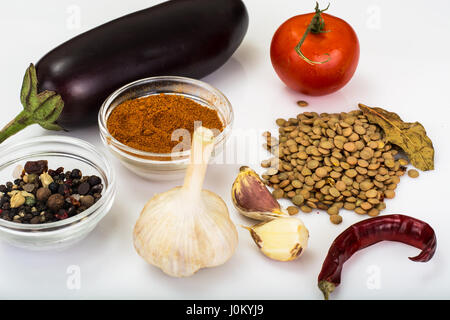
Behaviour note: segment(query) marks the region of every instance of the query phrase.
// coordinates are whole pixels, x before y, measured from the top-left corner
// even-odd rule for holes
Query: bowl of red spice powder
[[[100,109],[98,121],[102,140],[111,153],[119,159],[123,165],[135,173],[149,180],[175,180],[183,177],[189,161],[192,134],[197,127],[201,126],[211,129],[215,135],[215,146],[212,161],[220,155],[231,132],[234,116],[231,104],[223,93],[205,82],[183,77],[163,76],[143,79],[133,82],[117,90],[107,98]]]

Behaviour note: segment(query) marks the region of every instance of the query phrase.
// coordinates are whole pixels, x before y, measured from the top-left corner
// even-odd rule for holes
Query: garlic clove
[[[291,217],[282,217],[258,224],[252,227],[244,227],[251,232],[250,233],[253,239],[265,256],[278,261],[289,261],[294,260],[301,256],[307,247],[309,236],[309,232],[302,221],[299,219]]]
[[[253,219],[265,221],[284,216],[288,218],[289,214],[283,210],[278,202],[268,190],[256,172],[248,167],[242,167],[232,186],[232,197],[233,203],[237,210],[243,215]]]

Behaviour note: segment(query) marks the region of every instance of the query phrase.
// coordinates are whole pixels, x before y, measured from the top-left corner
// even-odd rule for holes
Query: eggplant
[[[29,124],[37,123],[47,129],[73,128],[90,124],[96,119],[101,104],[113,91],[130,82],[151,76],[168,75],[202,78],[221,67],[232,55],[241,43],[248,29],[248,13],[242,0],[172,0],[119,18],[77,36],[54,49],[40,59],[35,68],[31,64],[25,75],[20,98],[25,110],[14,120],[21,125],[12,128],[7,126],[0,133],[0,144],[8,135],[5,130],[13,134]]]

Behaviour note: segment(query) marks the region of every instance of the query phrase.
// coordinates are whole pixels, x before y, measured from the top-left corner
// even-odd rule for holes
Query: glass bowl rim
[[[83,219],[100,212],[101,207],[106,203],[114,192],[115,188],[115,172],[104,154],[98,151],[93,145],[86,141],[78,138],[53,135],[33,137],[20,142],[10,143],[0,147],[0,154],[8,149],[22,147],[30,144],[46,142],[47,143],[57,142],[80,147],[86,151],[97,156],[106,167],[103,169],[108,179],[108,184],[103,191],[102,196],[96,203],[81,213],[66,219],[60,221],[41,224],[23,224],[5,220],[0,218],[0,228],[4,228],[11,232],[16,232],[31,236],[36,236],[40,235],[39,231],[47,233],[66,230],[72,227],[77,227],[90,221],[92,219]],[[17,161],[17,158],[4,163],[0,158],[0,169]],[[34,153],[23,156],[26,158],[33,157]],[[97,163],[86,157],[82,157],[96,164]],[[54,150],[57,155],[62,151]],[[64,155],[59,156],[64,157]]]
[[[224,140],[231,130],[234,122],[234,111],[232,105],[226,96],[220,90],[209,84],[203,81],[191,78],[178,76],[155,76],[137,80],[121,87],[112,93],[103,103],[98,114],[98,121],[101,134],[103,138],[106,138],[111,141],[111,145],[117,149],[128,158],[143,162],[167,164],[182,163],[186,161],[190,154],[190,150],[180,152],[166,153],[157,153],[149,152],[137,149],[124,144],[114,138],[107,128],[107,111],[112,102],[123,92],[137,85],[148,82],[167,81],[178,81],[184,83],[197,85],[211,92],[219,97],[225,102],[228,109],[229,122],[224,128],[222,132],[215,138],[216,142]],[[168,161],[162,160],[154,160],[159,158],[168,158],[173,159]],[[147,157],[153,159],[146,159],[140,157]]]

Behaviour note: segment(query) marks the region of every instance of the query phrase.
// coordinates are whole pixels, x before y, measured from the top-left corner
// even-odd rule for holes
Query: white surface
[[[269,58],[271,36],[282,22],[294,15],[312,11],[315,2],[283,0],[274,1],[246,0],[250,18],[250,27],[243,44],[227,64],[204,80],[221,89],[233,104],[236,116],[235,129],[269,130],[276,134],[275,118],[295,116],[300,110],[295,103],[298,99],[306,99],[311,105],[304,111],[335,112],[352,110],[361,102],[395,111],[407,121],[420,121],[425,127],[436,148],[436,171],[421,174],[420,179],[402,178],[396,198],[387,202],[387,209],[382,214],[401,213],[425,220],[435,228],[438,239],[438,249],[434,258],[428,263],[413,263],[406,258],[418,253],[417,249],[398,243],[381,243],[356,254],[344,267],[341,285],[333,295],[333,299],[345,299],[450,298],[449,239],[448,225],[450,221],[448,205],[450,173],[450,149],[448,139],[450,124],[448,77],[450,69],[448,33],[450,29],[450,2],[446,0],[434,1],[333,1],[329,13],[343,18],[353,26],[359,37],[361,48],[360,64],[352,81],[340,92],[324,97],[306,97],[286,89],[274,73]],[[133,175],[108,154],[117,171],[118,179],[118,194],[112,211],[86,239],[73,248],[63,252],[29,252],[0,243],[0,258],[2,269],[0,276],[0,298],[42,298],[74,299],[85,298],[164,299],[322,299],[317,283],[317,276],[330,244],[337,235],[351,224],[362,219],[355,212],[343,212],[344,221],[339,227],[331,224],[326,213],[299,214],[311,232],[309,248],[299,260],[287,263],[271,261],[259,252],[246,230],[238,228],[240,240],[237,251],[230,261],[221,267],[201,271],[188,279],[173,279],[146,263],[135,253],[132,243],[132,229],[142,207],[151,196],[173,187],[176,183],[151,183]],[[50,49],[79,33],[119,16],[161,2],[145,0],[123,2],[74,0],[48,1],[32,1],[18,0],[4,3],[0,12],[0,36],[2,43],[0,53],[0,84],[2,99],[0,125],[4,125],[20,110],[19,93],[23,73],[30,62],[35,62]],[[219,194],[228,204],[232,220],[238,225],[252,223],[234,210],[230,197],[230,189],[240,164],[250,164],[261,172],[258,162],[268,157],[255,142],[257,160],[245,159],[234,165],[211,165],[208,171],[205,187]],[[83,138],[103,149],[96,126],[63,134]],[[47,132],[34,125],[11,139],[16,141]],[[80,270],[81,287],[72,291],[68,285],[75,270]],[[80,28],[75,28],[70,15],[80,9]],[[230,143],[228,150],[230,154],[247,148]]]

